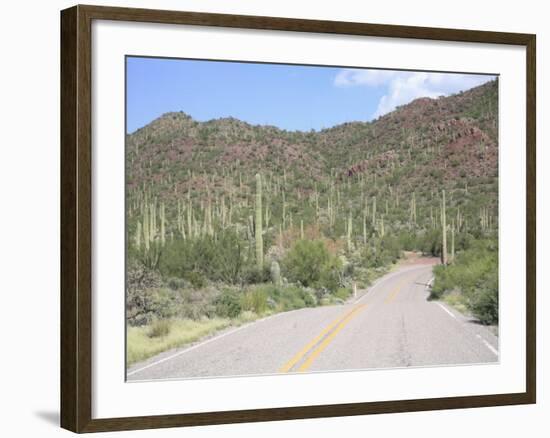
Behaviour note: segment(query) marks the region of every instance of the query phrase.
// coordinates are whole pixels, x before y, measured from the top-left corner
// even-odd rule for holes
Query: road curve
[[[347,304],[303,309],[278,314],[226,332],[192,346],[168,351],[133,366],[127,372],[127,381],[185,378],[231,376],[383,368],[489,363],[498,361],[498,339],[484,326],[437,301],[428,301],[427,284],[433,276],[431,264],[418,264],[403,267],[383,277],[355,300]]]

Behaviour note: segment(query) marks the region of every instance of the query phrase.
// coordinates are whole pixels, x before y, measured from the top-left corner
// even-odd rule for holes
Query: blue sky
[[[147,124],[164,113],[172,111],[183,111],[199,121],[231,116],[253,124],[267,124],[290,130],[318,130],[349,121],[367,121],[389,112],[399,105],[407,103],[418,97],[433,97],[450,94],[476,86],[493,78],[492,76],[414,72],[383,70],[304,66],[151,58],[127,57],[127,129],[129,133]]]

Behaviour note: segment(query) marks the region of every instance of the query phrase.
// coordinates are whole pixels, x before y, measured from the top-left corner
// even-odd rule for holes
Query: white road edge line
[[[126,377],[130,376],[179,356],[200,347],[217,340],[235,333],[253,324],[289,313],[290,312],[282,312],[277,314],[266,317],[243,325],[234,329],[191,346],[183,350],[139,368],[126,373]],[[387,277],[382,277],[371,286],[370,291],[394,276],[423,267],[427,267],[425,266],[414,267],[401,271],[396,272],[391,274]],[[358,303],[368,295],[366,292],[365,294],[352,303],[354,304]]]
[[[435,303],[449,315],[453,318],[456,319],[458,318],[449,310],[442,304],[438,302]]]
[[[202,342],[200,342],[174,354],[166,357],[142,367],[127,373],[126,374],[127,377],[159,364],[165,362],[197,348],[240,331],[252,324],[260,322],[269,319],[277,317],[284,314],[289,312],[283,312],[273,315],[254,321],[252,321],[234,329],[213,337]]]
[[[498,357],[499,353],[497,349],[496,349],[487,341],[480,335],[476,333],[476,337],[494,354]],[[456,320],[458,320],[458,319],[454,313],[453,313],[442,304],[438,302],[435,303],[449,315]],[[428,283],[427,290],[430,285],[434,278],[432,278]]]
[[[476,333],[476,337],[481,340],[484,345],[493,353],[498,357],[499,356],[499,352],[487,341],[480,335]]]

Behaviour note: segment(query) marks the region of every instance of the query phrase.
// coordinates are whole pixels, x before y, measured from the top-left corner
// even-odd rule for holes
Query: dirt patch
[[[440,259],[437,257],[433,257],[423,256],[422,253],[409,251],[404,251],[403,255],[403,259],[399,262],[399,266],[404,266],[427,265],[435,265],[440,264]]]

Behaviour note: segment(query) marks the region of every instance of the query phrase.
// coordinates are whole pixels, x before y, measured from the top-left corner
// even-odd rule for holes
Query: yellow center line
[[[354,314],[354,312],[366,305],[362,304],[354,307],[353,309],[346,313],[340,316],[333,321],[317,336],[311,341],[291,359],[284,365],[279,370],[279,372],[287,372],[293,368],[304,356],[332,330],[336,327],[347,318]]]
[[[309,356],[305,362],[298,368],[298,371],[302,372],[307,370],[311,365],[312,363],[327,347],[341,330],[363,309],[367,306],[363,305],[356,308],[345,318],[341,322],[319,345]]]
[[[317,336],[311,341],[281,368],[278,372],[288,372],[306,356],[311,351],[306,360],[296,369],[301,372],[308,370],[313,362],[328,346],[343,328],[362,310],[368,305],[366,304],[359,304],[346,313],[341,315],[332,322]],[[408,276],[400,281],[387,297],[385,302],[390,303],[395,299],[401,290],[404,284],[411,280]]]
[[[385,303],[390,303],[395,300],[395,299],[399,293],[405,283],[411,279],[407,278],[406,278],[397,284],[397,285],[390,293],[387,297],[385,301]]]

